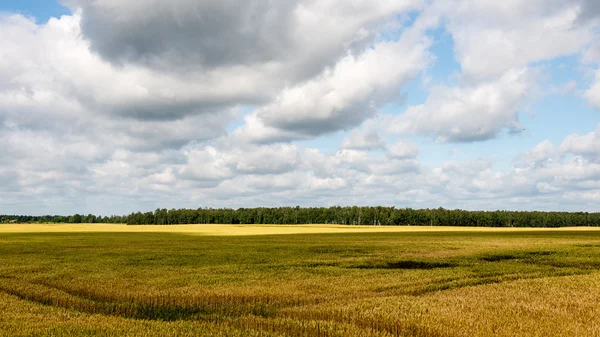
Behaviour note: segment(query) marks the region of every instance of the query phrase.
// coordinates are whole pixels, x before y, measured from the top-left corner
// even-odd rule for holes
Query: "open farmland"
[[[600,336],[600,230],[588,228],[525,229],[398,227],[285,226],[133,226],[103,225],[0,225],[0,335],[6,336],[415,336]]]

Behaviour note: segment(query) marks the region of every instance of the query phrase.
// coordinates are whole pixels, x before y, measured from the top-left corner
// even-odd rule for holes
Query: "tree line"
[[[432,209],[420,209],[385,207],[336,207],[303,208],[299,207],[260,208],[218,209],[209,208],[189,209],[158,209],[153,212],[137,212],[122,216],[101,216],[76,214],[69,216],[0,216],[0,222],[47,223],[125,223],[131,225],[150,224],[155,225],[196,224],[333,224],[389,226],[461,226],[484,227],[556,227],[579,226],[600,226],[600,213],[576,212],[499,211],[478,211],[450,210],[442,208]]]
[[[127,223],[127,216],[119,216],[115,215],[109,216],[98,216],[91,214],[85,215],[75,214],[70,216],[52,215],[35,216],[25,215],[0,215],[0,223],[12,223],[10,222],[19,223]]]

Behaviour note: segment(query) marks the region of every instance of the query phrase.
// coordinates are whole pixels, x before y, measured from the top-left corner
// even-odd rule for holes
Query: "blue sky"
[[[234,5],[213,0],[198,0],[117,2],[108,0],[72,0],[68,8],[55,1],[3,1],[0,5],[0,29],[5,38],[0,43],[0,149],[0,214],[92,213],[119,214],[165,207],[211,207],[377,205],[420,208],[438,208],[600,211],[600,20],[592,0],[556,1],[551,8],[542,0],[516,0],[502,6],[491,0],[372,1],[288,2],[251,2]]]
[[[41,23],[45,23],[52,17],[58,17],[70,13],[69,9],[63,6],[58,1],[28,0],[4,0],[0,5],[0,12],[19,13],[26,16],[32,16],[36,18],[37,22]]]

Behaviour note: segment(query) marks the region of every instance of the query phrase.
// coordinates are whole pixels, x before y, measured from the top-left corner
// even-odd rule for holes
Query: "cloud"
[[[70,5],[80,7],[82,14],[82,33],[91,41],[93,49],[109,60],[120,64],[139,63],[155,66],[199,65],[210,67],[267,62],[287,54],[292,47],[288,35],[295,28],[292,21],[296,2],[284,1],[273,4],[259,1],[248,1],[241,3],[229,1],[200,1],[178,0],[168,2],[152,0],[129,2],[106,1],[72,1]]]
[[[242,174],[257,174],[259,175],[284,173],[295,170],[300,160],[300,154],[297,146],[289,144],[277,144],[273,145],[266,145],[254,147],[245,147],[237,149],[227,153],[227,161],[229,166],[236,171]]]
[[[233,174],[228,166],[227,160],[223,154],[215,148],[206,146],[208,147],[192,148],[184,153],[186,157],[187,161],[185,165],[180,168],[179,175],[185,179],[206,182],[215,182],[216,185],[223,180],[233,177]]]
[[[530,166],[541,166],[550,160],[555,160],[559,154],[556,147],[548,140],[544,140],[538,144],[530,151],[521,154],[518,159],[518,162],[527,167]]]
[[[0,62],[0,76],[8,79],[1,93],[6,111],[17,105],[19,110],[35,108],[39,103],[45,106],[56,104],[61,106],[53,114],[79,113],[87,109],[93,117],[110,115],[114,118],[130,118],[136,120],[177,120],[190,116],[213,113],[242,104],[253,104],[268,99],[272,87],[267,84],[272,80],[258,69],[245,68],[237,69],[211,69],[202,72],[172,73],[130,65],[118,67],[105,62],[90,50],[89,42],[82,37],[80,26],[81,18],[79,14],[58,19],[50,19],[47,24],[38,26],[20,15],[0,16],[0,29],[3,33],[3,50],[8,51]],[[22,55],[28,55],[25,61]]]
[[[179,69],[185,71],[197,68],[210,69],[236,66],[247,67],[263,66],[271,68],[290,79],[311,76],[321,71],[323,66],[335,61],[352,45],[364,46],[369,44],[377,33],[373,31],[391,16],[417,8],[421,2],[416,0],[394,1],[379,0],[373,1],[360,0],[351,3],[336,0],[328,1],[282,1],[252,0],[243,2],[204,0],[176,0],[167,2],[158,0],[143,0],[132,2],[123,2],[108,0],[70,0],[69,4],[73,9],[82,11],[82,32],[91,43],[91,47],[105,59],[116,64],[136,64],[164,69]]]
[[[430,42],[426,39],[414,40],[414,36],[406,34],[397,41],[380,42],[358,55],[350,54],[340,60],[332,69],[328,69],[313,79],[293,87],[287,88],[271,103],[262,107],[245,119],[245,125],[237,131],[240,137],[256,142],[272,142],[311,138],[357,126],[375,114],[382,103],[386,102],[396,95],[399,88],[427,66],[430,59],[427,49]]]
[[[248,118],[249,137],[264,141],[313,138],[326,133],[355,126],[374,113],[377,104],[426,65],[426,41],[381,42],[372,50],[369,46],[377,35],[376,27],[415,7],[419,2],[359,1],[350,5],[339,2],[282,2],[275,5],[264,1],[249,1],[242,5],[225,2],[174,1],[168,3],[148,0],[132,3],[117,3],[113,1],[73,1],[69,4],[78,12],[39,26],[22,16],[14,15],[2,19],[3,31],[8,30],[7,49],[17,51],[0,62],[0,70],[5,70],[12,86],[1,93],[8,111],[14,106],[28,110],[32,123],[41,120],[29,112],[40,102],[62,105],[58,109],[88,119],[98,117],[129,124],[126,118],[149,123],[136,129],[142,136],[159,129],[161,123],[189,125],[191,120],[210,126],[202,137],[172,137],[166,142],[174,146],[217,136],[230,121],[228,111],[240,106],[261,106],[254,119]],[[20,53],[28,49],[33,57],[23,63]],[[316,44],[312,36],[323,30],[328,32]],[[376,63],[382,63],[378,73],[368,74]],[[221,123],[215,123],[215,114],[220,114]],[[15,119],[24,114],[10,111]],[[407,53],[406,58],[394,60],[396,56]],[[71,119],[63,113],[59,118]],[[356,82],[350,87],[345,82]]]
[[[562,152],[572,153],[572,154],[588,156],[591,159],[595,161],[600,161],[600,124],[597,129],[593,132],[583,135],[573,134],[566,137],[559,147]]]
[[[590,88],[586,90],[583,94],[583,96],[594,109],[600,110],[600,70],[596,69],[594,72],[594,78],[592,81]],[[585,65],[596,65],[600,64],[600,38],[596,38],[582,55],[581,60]]]
[[[596,38],[589,46],[585,51],[582,56],[582,62],[586,64],[596,64],[600,63],[600,38]]]
[[[530,97],[538,79],[536,75],[537,71],[532,65],[559,57],[578,53],[594,40],[596,23],[589,20],[582,21],[582,11],[589,5],[582,1],[570,2],[562,0],[541,1],[517,0],[507,2],[479,1],[470,0],[456,1],[437,0],[431,3],[415,21],[415,25],[424,30],[442,27],[452,36],[455,60],[460,64],[461,71],[457,78],[458,84],[454,86],[439,85],[430,89],[429,96],[424,104],[408,107],[404,115],[388,119],[387,128],[391,133],[429,135],[443,142],[469,142],[493,139],[504,131],[517,132],[523,129],[519,121],[518,113],[523,103]],[[595,85],[586,94],[592,104],[600,106],[595,101]]]
[[[533,62],[548,60],[565,55],[575,54],[590,42],[594,35],[594,25],[590,23],[580,23],[579,19],[583,9],[581,3],[561,0],[517,0],[506,2],[467,0],[457,2],[440,0],[431,8],[448,21],[446,28],[452,35],[455,46],[455,56],[461,65],[463,75],[466,79],[478,81],[491,79],[500,76],[511,69],[524,67]]]
[[[432,89],[430,95],[424,104],[410,107],[402,115],[384,115],[386,128],[388,132],[399,134],[422,134],[432,136],[443,142],[467,142],[485,140],[493,138],[505,129],[516,131],[523,128],[518,119],[519,109],[532,87],[533,73],[524,69],[509,71],[497,80],[483,83],[475,86],[457,87],[438,86]]]
[[[591,86],[588,90],[586,90],[583,96],[587,99],[590,105],[594,108],[600,110],[600,70],[596,70],[595,78]]]
[[[600,5],[597,1],[593,0],[584,0],[581,2],[580,13],[579,12],[581,21],[595,20],[597,23],[600,18]]]
[[[358,129],[352,130],[344,140],[341,145],[342,150],[343,149],[370,150],[375,149],[381,149],[385,147],[385,142],[383,138],[378,131],[376,124],[372,121],[366,121],[362,129]]]
[[[580,195],[580,200],[587,200],[584,196],[590,190],[597,189],[600,185],[600,166],[598,162],[598,154],[600,150],[595,145],[596,131],[583,136],[573,134],[566,137],[559,147],[554,146],[550,141],[546,140],[538,144],[530,151],[521,154],[518,159],[523,165],[513,170],[513,175],[522,177],[534,184],[537,192],[544,194],[553,194],[570,202],[576,199],[576,195]]]
[[[386,161],[379,160],[370,165],[370,172],[375,176],[395,176],[402,175],[406,173],[418,173],[420,170],[420,162],[416,159],[398,159],[384,160]]]
[[[389,158],[398,159],[409,159],[416,158],[419,153],[419,149],[417,144],[411,141],[406,141],[400,140],[389,146],[386,151]]]

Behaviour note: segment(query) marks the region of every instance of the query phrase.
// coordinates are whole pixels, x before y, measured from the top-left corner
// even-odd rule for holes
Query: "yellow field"
[[[316,234],[339,233],[392,233],[415,232],[454,232],[461,231],[489,233],[513,232],[582,231],[600,231],[600,227],[579,227],[543,228],[500,228],[478,227],[453,227],[431,226],[356,226],[334,225],[165,225],[161,226],[151,225],[142,225],[130,226],[122,224],[0,224],[0,233],[146,233],[169,233],[199,235],[220,236],[276,235],[283,234]]]
[[[19,225],[0,225],[0,336],[21,337],[114,336],[170,336],[377,337],[600,336],[600,230],[596,228],[529,229],[503,228],[305,226],[248,226],[226,225],[132,226],[112,224]]]

